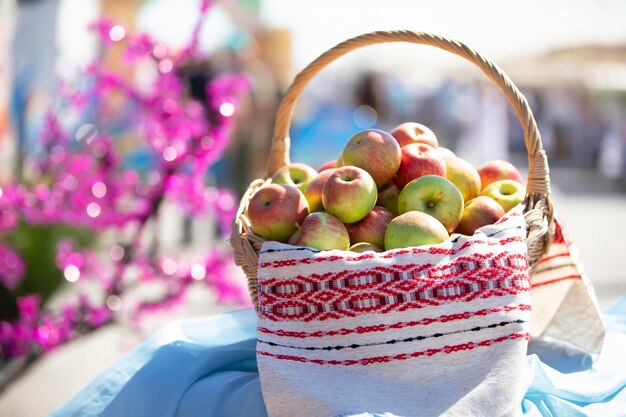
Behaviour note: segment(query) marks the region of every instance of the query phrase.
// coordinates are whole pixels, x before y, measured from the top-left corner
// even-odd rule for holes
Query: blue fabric
[[[50,415],[53,417],[68,416],[136,417],[267,416],[262,397],[255,356],[256,318],[254,310],[242,310],[213,317],[175,322],[163,328],[106,371],[70,401]],[[626,297],[604,314],[607,333],[601,358],[588,369],[576,370],[571,367],[572,358],[562,357],[565,371],[559,371],[558,360],[552,356],[550,366],[542,362],[537,355],[528,355],[528,365],[532,378],[521,406],[525,417],[599,417],[626,416],[626,307]],[[389,414],[371,414],[364,410],[347,410],[340,417],[393,417]]]

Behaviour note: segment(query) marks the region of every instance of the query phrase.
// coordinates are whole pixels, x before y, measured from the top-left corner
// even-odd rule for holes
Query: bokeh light
[[[115,25],[110,29],[109,33],[109,37],[111,41],[116,42],[121,41],[126,35],[126,31],[124,27],[120,25]]]
[[[63,272],[64,276],[65,279],[69,282],[73,283],[78,281],[80,277],[80,271],[78,267],[76,265],[70,264],[65,267]]]
[[[235,107],[233,103],[229,102],[225,102],[220,105],[220,106],[219,110],[221,115],[222,115],[226,117],[231,117],[234,113],[235,111]]]
[[[96,182],[92,187],[92,194],[97,198],[101,198],[105,196],[107,192],[107,186],[102,182]]]
[[[165,161],[170,162],[174,161],[177,157],[178,155],[177,151],[174,147],[170,146],[166,148],[165,148],[163,152],[163,157]]]
[[[122,300],[120,296],[114,294],[107,296],[106,303],[107,307],[112,311],[119,311],[122,307]]]
[[[205,278],[206,274],[206,269],[203,265],[197,264],[196,264],[192,266],[191,271],[191,275],[193,279],[197,280],[201,280]]]
[[[101,208],[99,204],[94,202],[90,203],[89,203],[86,209],[86,211],[89,217],[94,218],[98,217],[101,213]]]

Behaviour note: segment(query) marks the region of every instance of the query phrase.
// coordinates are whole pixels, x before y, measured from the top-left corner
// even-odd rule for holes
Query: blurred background
[[[278,102],[296,73],[327,49],[347,38],[375,30],[407,29],[432,32],[462,41],[494,60],[526,95],[533,110],[550,163],[554,205],[578,246],[603,308],[626,293],[626,278],[620,264],[626,249],[620,238],[626,233],[626,3],[618,0],[525,1],[502,6],[502,2],[423,1],[323,0],[308,3],[279,0],[234,0],[219,2],[187,0],[0,0],[0,314],[0,320],[22,320],[20,326],[0,326],[0,342],[4,350],[0,366],[0,416],[41,416],[53,410],[158,327],[174,319],[211,314],[248,306],[242,274],[233,267],[226,240],[236,203],[250,181],[263,176]],[[389,44],[360,49],[327,67],[303,92],[292,121],[292,160],[316,166],[338,156],[349,137],[367,127],[390,129],[406,120],[424,123],[436,133],[440,143],[476,165],[491,159],[508,159],[523,171],[528,167],[521,127],[503,96],[477,69],[455,56],[425,46]],[[39,312],[57,310],[56,317]],[[37,293],[37,302],[24,299]]]

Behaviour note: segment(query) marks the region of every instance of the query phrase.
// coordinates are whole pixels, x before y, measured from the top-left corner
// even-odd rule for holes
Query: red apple
[[[378,252],[383,252],[382,249],[375,245],[368,243],[363,242],[359,242],[349,247],[348,250],[353,252],[362,253],[369,251]]]
[[[248,217],[250,221],[253,232],[257,235],[267,240],[273,240],[282,242],[286,242],[289,238],[297,229],[297,225],[303,221],[305,217],[309,214],[307,201],[303,194],[296,188],[292,186],[280,184],[269,184],[259,189],[251,199],[248,208]]]
[[[446,163],[446,178],[456,185],[463,195],[464,201],[468,201],[477,196],[481,189],[481,179],[478,172],[470,163],[463,159],[455,156],[444,156]]]
[[[446,164],[442,155],[434,147],[421,143],[415,143],[401,147],[402,154],[401,163],[397,173],[393,180],[394,184],[401,189],[412,180],[424,175],[437,175],[445,177],[446,173]]]
[[[393,219],[388,226],[385,236],[385,250],[440,243],[448,239],[449,235],[444,226],[437,220],[428,214],[417,211],[409,211]]]
[[[304,220],[300,228],[293,235],[289,240],[290,244],[298,246],[312,247],[321,250],[329,250],[334,249],[343,250],[347,250],[350,245],[349,235],[343,223],[331,215],[324,212],[318,212],[308,215]]]
[[[489,197],[483,196],[478,196],[467,203],[464,210],[462,218],[455,232],[465,235],[473,235],[476,229],[486,225],[493,224],[502,217],[505,213],[501,206],[496,201]]]
[[[337,166],[337,160],[329,160],[317,168],[317,172],[319,173],[325,170],[338,167]]]
[[[332,174],[335,170],[335,168],[331,168],[329,169],[323,170],[317,174],[317,176],[311,182],[308,186],[304,194],[308,202],[309,208],[309,212],[312,213],[312,212],[325,211],[322,202],[322,194],[323,188],[327,180]]]
[[[399,214],[398,209],[398,198],[400,193],[400,189],[391,183],[390,185],[379,192],[377,202],[376,204],[385,208],[391,212],[396,215]]]
[[[503,160],[491,160],[480,166],[478,170],[481,180],[482,189],[486,188],[491,183],[499,180],[508,179],[515,180],[524,185],[524,181],[522,176],[515,166],[508,162]]]
[[[300,191],[304,193],[309,183],[316,177],[317,173],[313,168],[305,164],[297,163],[291,163],[279,169],[272,177],[272,183],[291,185],[297,187]]]
[[[456,186],[444,177],[431,175],[424,175],[412,181],[404,187],[400,194],[398,202],[398,209],[401,214],[411,211],[418,211],[426,213],[432,216],[442,223],[448,232],[452,233],[459,223],[463,214],[464,202],[462,194]]]
[[[390,221],[394,218],[394,214],[388,210],[379,206],[375,206],[366,217],[356,223],[348,224],[346,226],[350,237],[351,243],[366,242],[380,247],[384,247],[384,238],[386,229]]]
[[[367,129],[356,134],[348,141],[343,150],[342,155],[343,165],[352,165],[363,169],[369,173],[375,181],[377,186],[381,186],[392,179],[399,167],[401,155],[400,147],[391,135],[384,131],[373,129]]]
[[[372,177],[364,170],[360,168],[352,166],[344,166],[335,170],[327,180],[324,186],[322,194],[322,199],[323,205],[326,211],[345,223],[354,223],[364,218],[369,213],[376,203],[377,195],[377,190],[376,185]]]
[[[490,197],[500,204],[506,213],[524,200],[526,192],[524,186],[517,181],[511,180],[500,180],[492,183],[482,190],[481,195]]]
[[[407,122],[401,124],[392,130],[391,134],[397,141],[401,147],[405,146],[412,143],[424,143],[436,148],[438,147],[438,141],[431,129],[421,124],[413,122]]]

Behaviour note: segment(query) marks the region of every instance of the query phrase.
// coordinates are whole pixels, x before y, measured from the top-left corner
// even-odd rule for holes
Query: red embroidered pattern
[[[572,248],[573,243],[558,220],[556,219],[555,233],[552,242],[551,250],[539,261],[539,267],[534,271],[532,279],[532,288],[535,289],[564,281],[575,280],[582,280],[583,278],[580,272],[580,260],[573,255]]]
[[[540,259],[539,264],[542,264],[547,262],[553,259],[563,257],[569,257],[570,255],[569,251],[564,253],[559,253],[548,256],[544,256],[544,257]]]
[[[465,320],[475,317],[484,316],[491,314],[503,312],[509,312],[517,310],[524,311],[531,311],[531,306],[527,304],[518,304],[518,305],[498,307],[489,309],[484,309],[476,311],[445,315],[434,318],[425,318],[420,320],[399,322],[392,324],[383,324],[367,326],[360,326],[353,328],[343,328],[336,330],[308,332],[300,331],[273,330],[263,327],[258,327],[259,333],[269,334],[281,337],[302,338],[300,339],[340,336],[344,336],[352,334],[363,334],[375,332],[382,332],[388,330],[396,330],[418,326],[427,326],[434,323],[445,323],[450,321]]]
[[[276,354],[264,351],[257,350],[257,354],[260,355],[275,358],[279,360],[284,360],[321,365],[351,366],[358,365],[365,366],[380,363],[387,363],[395,361],[399,361],[426,356],[430,357],[439,354],[450,354],[456,352],[475,349],[479,347],[487,347],[509,340],[524,339],[529,340],[529,333],[517,332],[506,336],[502,336],[497,338],[484,340],[479,342],[469,342],[461,344],[451,345],[446,345],[440,348],[433,348],[415,352],[364,358],[358,359],[334,360],[312,359],[300,356],[286,355]]]
[[[419,264],[379,266],[361,270],[355,268],[306,276],[299,275],[288,279],[266,279],[258,288],[260,317],[275,321],[306,321],[348,317],[375,312],[383,313],[421,308],[427,305],[439,305],[450,302],[465,301],[495,296],[513,295],[530,290],[528,278],[528,264],[526,256],[516,253],[504,252],[499,254],[483,253],[460,257],[453,262],[441,265]]]
[[[547,285],[553,284],[561,281],[581,279],[581,276],[578,274],[574,274],[572,275],[566,276],[552,279],[538,283],[533,283],[532,286],[533,289]]]

